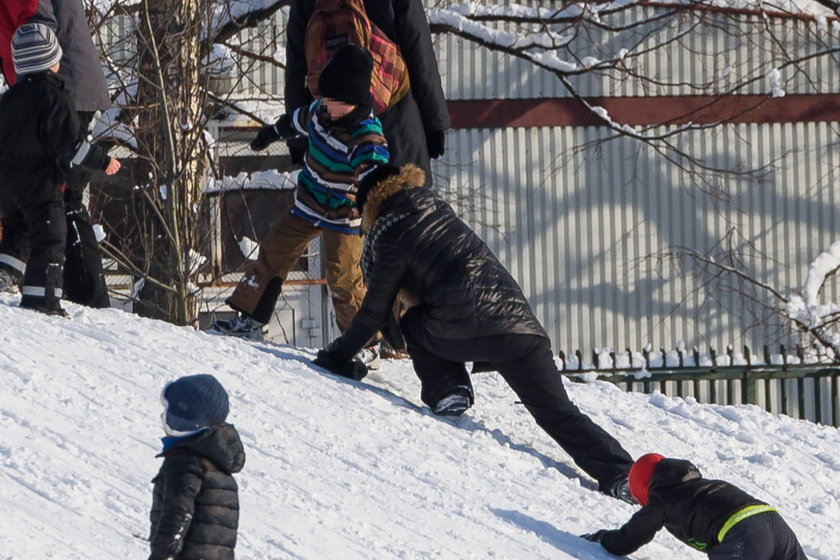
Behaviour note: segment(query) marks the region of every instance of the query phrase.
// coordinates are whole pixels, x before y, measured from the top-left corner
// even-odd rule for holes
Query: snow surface
[[[16,296],[0,295],[0,367],[4,387],[0,403],[0,544],[0,559],[118,559],[146,557],[151,479],[159,469],[160,389],[167,380],[199,372],[213,373],[231,392],[231,420],[240,430],[247,454],[246,468],[238,475],[242,513],[237,557],[241,559],[607,559],[613,556],[576,536],[603,527],[616,527],[630,517],[635,508],[595,492],[595,486],[535,424],[497,373],[476,374],[477,404],[464,417],[452,420],[435,419],[419,401],[419,386],[408,362],[384,361],[382,369],[360,383],[337,378],[309,365],[314,350],[230,339],[146,319],[114,309],[94,310],[65,303],[71,318],[49,317],[18,308]],[[767,413],[753,406],[723,407],[655,395],[627,394],[606,382],[566,383],[573,400],[637,456],[652,451],[693,460],[708,477],[725,478],[779,508],[812,559],[838,559],[840,538],[840,435],[836,429]],[[655,560],[705,558],[664,532],[630,558]]]

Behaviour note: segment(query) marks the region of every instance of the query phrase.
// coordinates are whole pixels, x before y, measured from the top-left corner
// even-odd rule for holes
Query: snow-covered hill
[[[635,509],[594,492],[595,486],[535,424],[497,374],[476,375],[477,405],[463,418],[446,421],[430,416],[418,400],[419,387],[408,362],[387,362],[361,384],[340,379],[310,367],[311,350],[234,340],[140,318],[117,310],[92,310],[65,303],[71,319],[49,317],[16,308],[15,297],[0,296],[0,373],[3,385],[0,400],[0,559],[121,559],[146,557],[151,480],[159,466],[160,390],[165,381],[186,374],[212,372],[231,393],[231,421],[240,429],[248,458],[240,476],[241,525],[237,556],[241,559],[605,559],[613,557],[577,534],[623,523]],[[693,460],[707,476],[727,479],[780,508],[812,559],[840,559],[840,434],[836,429],[768,414],[755,407],[720,407],[652,395],[627,394],[606,383],[567,384],[572,399],[636,455],[652,451]],[[653,560],[703,558],[663,532],[631,558]]]

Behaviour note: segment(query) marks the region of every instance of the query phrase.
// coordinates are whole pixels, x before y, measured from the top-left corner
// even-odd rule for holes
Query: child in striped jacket
[[[370,83],[373,61],[368,51],[349,43],[339,48],[324,68],[319,79],[320,98],[281,117],[273,124],[262,127],[250,147],[256,151],[264,149],[277,140],[304,136],[308,138],[308,148],[298,180],[293,207],[277,219],[261,242],[258,259],[249,266],[234,292],[225,302],[240,313],[235,319],[215,321],[212,328],[225,334],[259,338],[264,325],[269,322],[286,275],[315,237],[323,234],[327,276],[339,329],[344,332],[357,312],[365,293],[359,263],[362,246],[360,231],[361,219],[355,203],[356,186],[373,168],[390,160],[380,121],[373,113]]]
[[[378,164],[388,163],[389,155],[380,121],[372,112],[369,77],[373,62],[366,50],[348,43],[339,49],[324,69],[319,82],[319,87],[322,97],[310,104],[280,117],[276,123],[262,128],[251,144],[252,149],[260,151],[276,140],[304,136],[308,137],[308,149],[304,159],[304,167],[299,175],[293,214],[330,230],[358,235],[361,219],[355,205],[356,184]]]

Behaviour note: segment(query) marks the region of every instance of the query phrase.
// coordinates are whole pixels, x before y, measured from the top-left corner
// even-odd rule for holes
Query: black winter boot
[[[460,416],[471,407],[472,394],[469,387],[460,386],[439,400],[432,408],[433,414],[441,416]]]
[[[630,490],[629,481],[626,476],[619,479],[611,485],[607,493],[610,496],[625,502],[631,505],[638,505],[637,501],[633,496]]]
[[[361,351],[354,357],[359,360],[366,366],[368,370],[373,371],[380,369],[380,356],[381,346],[378,342],[369,345],[361,350]]]
[[[263,324],[243,313],[238,313],[237,316],[229,320],[220,319],[213,322],[208,330],[218,332],[225,335],[253,340],[263,340],[267,330]]]
[[[47,266],[45,278],[45,285],[43,288],[43,293],[39,293],[40,289],[36,287],[24,287],[20,307],[34,310],[49,315],[54,315],[66,317],[68,316],[65,310],[60,305],[61,296],[62,274],[62,266],[57,263],[52,263]]]

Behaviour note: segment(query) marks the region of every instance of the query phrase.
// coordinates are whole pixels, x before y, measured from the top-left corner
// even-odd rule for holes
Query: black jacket
[[[39,0],[36,12],[28,22],[39,22],[45,24],[55,31],[58,41],[62,48],[63,52],[59,73],[65,80],[76,110],[84,112],[102,111],[111,107],[111,102],[98,50],[94,44],[82,2],[62,0]]]
[[[441,85],[441,81],[428,24],[422,2],[418,0],[364,0],[367,17],[399,46],[409,73],[412,94],[418,105],[426,130],[445,130],[451,125]],[[285,100],[287,112],[312,102],[312,97],[305,84],[307,69],[304,44],[306,25],[315,8],[315,0],[293,0],[290,11],[287,33]]]
[[[362,227],[367,233],[362,262],[367,292],[359,311],[345,335],[336,341],[340,358],[350,358],[384,325],[398,294],[407,307],[422,306],[425,314],[425,324],[431,335],[448,339],[465,340],[497,335],[524,334],[548,338],[516,281],[486,245],[434,191],[418,186],[424,183],[423,173],[416,166],[408,165],[397,175],[392,176],[373,187],[364,206]]]
[[[611,554],[620,555],[630,554],[653,539],[657,531],[663,527],[684,543],[709,553],[717,543],[717,534],[731,515],[747,506],[765,504],[728,482],[702,478],[696,467],[688,461],[676,459],[663,459],[654,469],[649,488],[649,503],[632,516],[630,520],[618,530],[608,531],[600,542]]]
[[[86,130],[82,124],[60,77],[48,70],[24,76],[0,98],[0,164],[6,174],[23,173],[31,183],[41,178],[60,184],[66,181],[70,162],[96,169],[104,169],[110,160],[104,148],[88,143]]]
[[[245,455],[238,433],[232,425],[225,424],[211,428],[179,442],[159,455],[165,458],[163,464],[154,481],[154,498],[150,516],[151,522],[150,542],[152,551],[149,560],[177,559],[182,560],[233,560],[237,535],[239,512],[238,487],[232,475],[244,467]]]

